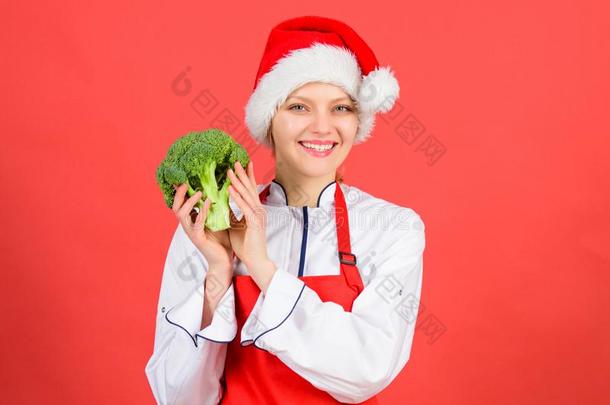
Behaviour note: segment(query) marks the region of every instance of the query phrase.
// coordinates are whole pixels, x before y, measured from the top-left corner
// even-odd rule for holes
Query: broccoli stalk
[[[191,132],[175,141],[169,150],[166,157],[159,166],[156,173],[157,181],[164,195],[165,202],[168,207],[172,208],[175,192],[173,185],[188,184],[187,196],[192,196],[198,191],[202,191],[203,197],[194,205],[202,209],[205,199],[209,197],[211,204],[209,208],[205,226],[213,232],[230,228],[229,186],[230,180],[226,173],[229,167],[234,169],[234,165],[238,160],[245,168],[250,160],[244,148],[233,140],[229,135],[218,129],[211,129],[201,132]]]
[[[199,173],[199,180],[203,190],[203,195],[210,199],[210,205],[206,222],[206,226],[212,230],[220,230],[230,228],[229,195],[228,189],[230,182],[227,178],[222,186],[218,188],[216,173],[217,161],[210,161],[208,164],[204,165]],[[205,199],[202,199],[195,204],[201,209],[203,206]]]

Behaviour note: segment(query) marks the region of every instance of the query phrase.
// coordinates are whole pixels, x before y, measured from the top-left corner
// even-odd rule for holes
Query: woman
[[[377,198],[355,187],[344,184],[337,173],[353,145],[369,138],[377,113],[390,110],[398,96],[398,85],[389,68],[380,68],[372,51],[350,27],[336,20],[307,16],[284,21],[271,31],[252,94],[246,107],[246,124],[256,140],[272,148],[276,162],[274,181],[258,185],[252,162],[245,169],[238,165],[229,174],[231,181],[232,228],[222,232],[203,231],[209,200],[195,217],[192,209],[202,194],[185,199],[186,185],[177,187],[173,209],[180,222],[169,249],[161,287],[154,350],[145,370],[157,402],[167,404],[292,403],[301,400],[311,403],[377,403],[375,395],[389,385],[405,365],[410,355],[421,288],[425,242],[423,221],[415,211]]]

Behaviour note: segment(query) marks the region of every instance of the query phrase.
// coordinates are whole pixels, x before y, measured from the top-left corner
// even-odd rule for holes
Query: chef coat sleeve
[[[227,343],[235,338],[237,331],[235,316],[233,283],[225,293],[214,312],[211,324],[200,331],[203,310],[204,294],[204,281],[207,270],[207,262],[199,250],[194,246],[179,224],[170,245],[163,273],[156,317],[156,328],[153,353],[144,369],[157,404],[218,404],[223,393],[220,381],[223,375],[227,348]]]
[[[241,345],[252,344],[277,356],[282,362],[317,388],[327,392],[338,401],[348,403],[362,402],[378,393],[388,386],[406,364],[410,355],[421,292],[425,239],[424,224],[419,215],[411,209],[399,207],[406,210],[406,221],[394,229],[379,231],[380,241],[373,260],[374,275],[353,303],[351,313],[335,302],[322,302],[318,294],[301,280],[281,268],[276,271],[265,294],[261,293],[253,310],[242,329]]]

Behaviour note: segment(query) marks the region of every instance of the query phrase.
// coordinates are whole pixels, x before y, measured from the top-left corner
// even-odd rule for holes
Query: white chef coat
[[[365,288],[355,300],[351,312],[346,312],[339,304],[323,301],[297,276],[340,275],[334,205],[335,181],[328,184],[319,194],[317,208],[287,206],[287,195],[282,185],[273,179],[266,202],[268,255],[277,268],[265,295],[261,293],[239,336],[235,314],[234,288],[232,283],[214,312],[211,324],[200,331],[207,260],[190,240],[179,223],[171,242],[164,267],[157,310],[154,350],[144,370],[158,404],[218,404],[223,393],[220,381],[223,375],[228,342],[239,337],[242,345],[254,345],[275,355],[290,368],[319,389],[327,392],[339,402],[358,403],[370,398],[388,386],[405,365],[410,355],[421,291],[425,242],[425,226],[420,216],[411,208],[402,207],[371,195],[354,186],[341,183],[349,215],[351,244]],[[248,275],[243,263],[234,258],[235,275]],[[231,206],[239,219],[242,215],[232,199]],[[268,183],[257,185],[260,193]]]

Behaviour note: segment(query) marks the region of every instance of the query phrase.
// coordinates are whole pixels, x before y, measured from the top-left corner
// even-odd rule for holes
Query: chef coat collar
[[[278,206],[287,206],[288,204],[287,193],[283,185],[275,179],[273,179],[270,184],[269,194],[267,198],[267,204]],[[334,195],[337,183],[333,180],[324,187],[318,196],[316,207],[322,207],[334,204]]]

